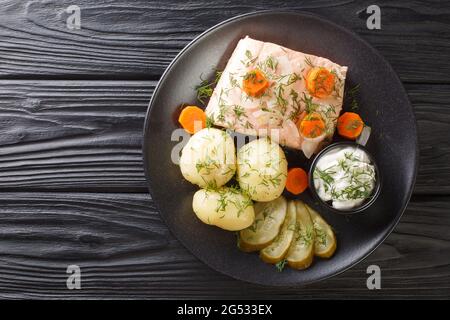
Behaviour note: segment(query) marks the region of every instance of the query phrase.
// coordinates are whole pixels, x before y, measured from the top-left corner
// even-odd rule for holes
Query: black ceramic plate
[[[175,58],[162,77],[153,95],[146,118],[144,148],[144,163],[150,191],[163,219],[173,233],[195,256],[214,269],[235,278],[254,283],[278,286],[293,286],[309,283],[331,277],[353,266],[372,252],[391,232],[399,220],[409,200],[415,180],[418,159],[415,119],[404,88],[390,65],[369,45],[357,36],[343,28],[319,17],[308,14],[277,12],[261,12],[236,17],[211,28],[192,42]],[[178,166],[174,165],[171,160],[172,148],[179,142],[171,140],[171,133],[178,127],[173,117],[181,103],[196,103],[194,86],[198,84],[200,76],[212,78],[215,69],[223,69],[238,40],[247,35],[259,40],[273,42],[292,49],[325,57],[349,68],[346,86],[360,85],[359,112],[364,120],[372,127],[372,134],[367,147],[377,162],[383,178],[381,193],[375,203],[364,212],[349,217],[333,213],[315,203],[307,191],[299,197],[317,209],[337,232],[338,248],[333,258],[328,260],[316,259],[310,269],[298,271],[287,268],[282,272],[277,272],[275,267],[262,262],[256,254],[247,254],[237,250],[235,234],[201,223],[192,212],[192,197],[197,188],[183,179]],[[299,152],[286,151],[290,166],[302,165],[307,171],[309,164]]]

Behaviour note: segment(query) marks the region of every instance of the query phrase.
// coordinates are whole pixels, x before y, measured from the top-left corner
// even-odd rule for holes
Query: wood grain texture
[[[332,279],[302,288],[275,289],[253,285],[233,280],[210,269],[196,259],[174,239],[160,220],[150,196],[145,194],[81,193],[0,193],[0,241],[2,245],[0,256],[0,298],[150,298],[300,298],[450,298],[450,197],[425,197],[413,199],[396,230],[369,258],[350,270]],[[371,291],[366,288],[366,267],[372,264],[380,265],[382,272],[382,291]],[[73,264],[80,265],[82,274],[81,291],[71,291],[66,288],[67,266]]]
[[[156,80],[176,54],[192,39],[208,28],[224,20],[240,14],[259,10],[280,9],[291,11],[306,11],[319,14],[358,33],[380,51],[394,67],[404,82],[449,83],[450,61],[448,57],[450,50],[450,3],[439,1],[377,1],[382,13],[381,30],[367,30],[365,9],[374,1],[323,0],[311,1],[286,0],[282,2],[269,0],[257,1],[243,0],[209,1],[203,0],[189,1],[171,0],[167,1],[127,0],[79,0],[75,2],[68,0],[3,0],[0,10],[0,78],[89,79],[143,79]],[[64,9],[76,3],[81,9],[81,30],[70,30],[65,26],[69,15]]]
[[[76,190],[110,192],[147,192],[143,171],[141,149],[143,124],[148,103],[156,82],[136,81],[19,81],[2,80],[0,84],[0,191],[37,191],[48,190],[71,191]],[[418,124],[420,145],[420,168],[415,190],[415,194],[450,194],[450,85],[415,85],[411,84],[406,86],[416,114]]]
[[[408,85],[406,87],[411,101],[413,105],[418,127],[418,132],[420,152],[420,161],[418,175],[415,188],[415,194],[450,194],[450,86],[446,85],[434,85],[430,86],[418,85]]]
[[[24,190],[28,188],[53,190],[82,188],[86,191],[95,189],[145,192],[141,147],[145,114],[155,83],[132,82],[60,81],[1,81],[0,86],[0,190],[13,188]]]
[[[366,8],[374,1],[328,0],[305,1],[239,0],[212,1],[82,0],[1,0],[0,8],[0,298],[74,298],[170,298],[174,299],[249,298],[427,298],[450,299],[450,74],[450,3],[441,1],[378,1],[382,16],[382,30],[366,29]],[[157,80],[175,55],[193,38],[216,23],[243,13],[267,9],[282,9],[317,13],[359,34],[383,54],[405,83],[418,123],[420,149],[420,167],[414,196],[400,223],[389,237],[368,259],[341,275],[320,283],[302,288],[271,289],[233,280],[210,269],[194,257],[175,240],[161,220],[147,191],[142,165],[142,130],[147,106]],[[82,268],[82,291],[71,291],[66,288],[66,267],[75,263]],[[382,272],[382,291],[371,291],[366,288],[366,268],[371,264],[380,265]],[[81,6],[82,30],[68,30],[66,7],[75,4]]]

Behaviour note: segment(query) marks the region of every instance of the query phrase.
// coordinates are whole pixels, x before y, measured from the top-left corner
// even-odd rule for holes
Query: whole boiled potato
[[[191,137],[187,144],[184,146],[180,160],[180,167],[182,174],[188,181],[201,187],[217,188],[222,186],[228,182],[233,176],[236,170],[236,159],[234,142],[230,135],[224,131],[213,128],[206,128],[199,131]]]
[[[278,144],[267,138],[260,138],[245,145],[239,149],[237,157],[238,164],[237,173],[237,177],[240,187],[248,193],[252,200],[264,202],[273,200],[279,197],[282,193],[285,187],[287,175],[287,161],[284,153]]]
[[[253,224],[255,216],[254,212],[253,203],[251,199],[240,191],[233,188],[223,187],[216,190],[208,189],[201,189],[194,194],[193,201],[193,209],[198,218],[206,224],[214,225],[226,230],[233,231],[243,230]]]

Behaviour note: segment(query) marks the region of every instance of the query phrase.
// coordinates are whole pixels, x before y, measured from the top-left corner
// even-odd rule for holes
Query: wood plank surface
[[[2,247],[0,254],[0,298],[91,298],[95,297],[114,298],[319,298],[450,298],[450,215],[450,197],[426,197],[414,198],[394,233],[366,260],[343,274],[329,280],[301,288],[276,289],[257,286],[233,280],[210,269],[196,259],[175,240],[161,221],[150,197],[146,194],[104,193],[0,193],[0,240]],[[382,289],[377,292],[366,289],[366,269],[371,263],[381,267]],[[73,264],[80,265],[82,282],[81,290],[71,291],[66,288],[67,266]]]
[[[294,0],[275,1],[269,0],[257,1],[243,0],[209,1],[203,0],[189,1],[171,0],[167,1],[127,0],[79,0],[75,2],[68,0],[2,0],[0,12],[0,78],[85,79],[141,79],[156,80],[176,54],[190,41],[208,28],[224,20],[240,14],[259,10],[282,9],[289,11],[306,11],[321,15],[356,32],[378,49],[394,67],[404,82],[449,83],[450,63],[448,56],[450,52],[450,3],[442,1],[378,1],[381,11],[381,30],[367,30],[365,9],[374,1],[318,0],[309,2]],[[65,9],[74,3],[81,8],[81,30],[69,30],[65,22],[69,16]]]
[[[0,8],[0,298],[75,298],[170,298],[174,299],[249,298],[369,298],[427,298],[450,299],[450,77],[450,2],[426,0],[416,1],[376,1],[381,8],[381,30],[367,30],[365,9],[374,1],[328,0],[305,1],[239,0],[210,1],[86,0],[1,0]],[[414,108],[419,131],[420,165],[413,198],[395,231],[369,258],[350,270],[329,280],[301,288],[272,289],[237,281],[213,271],[195,258],[175,239],[161,220],[146,187],[142,161],[142,131],[147,105],[159,77],[176,54],[188,43],[206,29],[226,19],[243,13],[267,9],[281,9],[316,13],[354,31],[376,48],[392,65],[404,83]],[[74,291],[66,289],[66,267],[72,264],[80,265],[82,272],[82,290]],[[372,291],[366,288],[366,268],[372,264],[380,265],[382,272],[382,290]],[[64,9],[75,4],[81,8],[81,30],[69,30],[65,24],[69,15]]]
[[[15,188],[19,190],[31,189],[40,190],[75,190],[81,188],[85,190],[122,190],[126,192],[146,191],[143,172],[141,147],[145,114],[155,83],[151,82],[115,82],[77,81],[2,81],[0,85],[0,190]]]
[[[32,191],[53,190],[66,191],[77,190],[107,192],[147,192],[143,171],[141,147],[142,141],[142,132],[147,106],[155,85],[154,81],[18,81],[2,80],[0,84],[0,191]],[[410,84],[406,87],[413,105],[418,124],[420,148],[420,167],[415,192],[419,194],[450,194],[450,103],[450,85],[420,85]]]

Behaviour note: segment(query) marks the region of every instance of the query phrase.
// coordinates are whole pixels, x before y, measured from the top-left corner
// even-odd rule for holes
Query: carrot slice
[[[269,86],[269,82],[268,81],[262,72],[258,69],[253,69],[255,70],[250,71],[244,76],[242,85],[243,87],[243,91],[249,95],[250,96],[254,97],[258,97],[262,95]]]
[[[300,132],[303,137],[309,138],[313,138],[317,137],[321,135],[325,132],[326,127],[325,123],[320,114],[316,112],[312,112],[304,117],[300,122],[299,125]]]
[[[206,115],[204,111],[200,108],[196,106],[186,106],[182,111],[180,115],[178,120],[181,125],[188,133],[193,134],[202,129],[206,127]]]
[[[306,172],[301,168],[292,168],[288,171],[286,185],[286,189],[291,193],[295,195],[297,195],[305,191],[308,186],[308,176]]]
[[[325,98],[330,95],[333,91],[335,82],[335,75],[325,68],[321,67],[314,67],[309,70],[306,76],[306,87],[310,94],[318,98]]]
[[[360,135],[362,131],[364,126],[364,122],[358,114],[351,112],[346,112],[340,116],[337,123],[338,133],[342,136],[349,139],[356,139]]]

